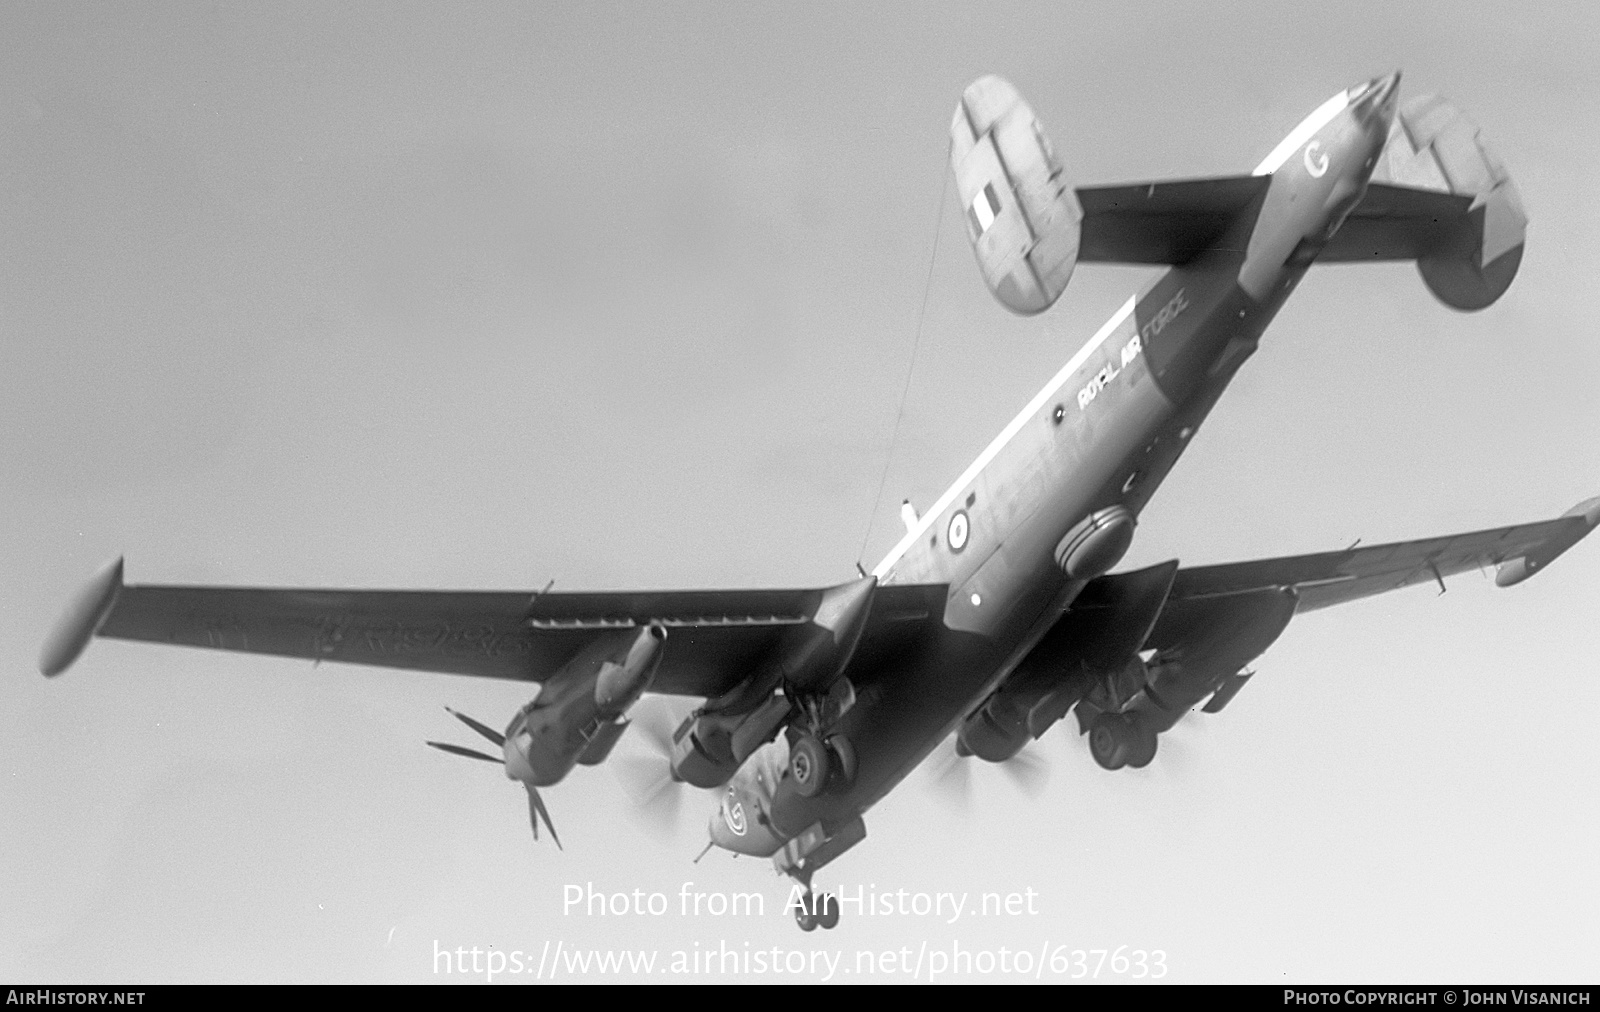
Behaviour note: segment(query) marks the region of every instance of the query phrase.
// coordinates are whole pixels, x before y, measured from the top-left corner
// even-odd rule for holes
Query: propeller
[[[1047,761],[1029,748],[1025,747],[1013,757],[999,764],[1000,768],[1023,793],[1031,799],[1038,799],[1047,787],[1050,773]]]
[[[677,827],[682,795],[682,782],[674,777],[671,769],[673,724],[671,714],[659,706],[636,707],[637,716],[631,722],[638,728],[640,740],[646,744],[652,754],[621,756],[615,761],[614,769],[646,822],[661,836],[669,836]]]
[[[446,711],[454,716],[467,726],[475,731],[497,746],[504,746],[505,736],[489,727],[474,719],[447,706]]]
[[[1029,798],[1037,799],[1043,792],[1049,780],[1049,766],[1046,760],[1027,747],[1009,759],[996,764],[987,763],[975,757],[959,755],[953,745],[941,750],[942,754],[932,767],[934,788],[948,801],[966,810],[970,805],[973,767],[978,764],[997,766]]]
[[[527,792],[529,804],[529,817],[534,839],[538,841],[541,818],[558,848],[563,849],[547,808],[534,784],[524,779],[523,784]],[[494,763],[505,768],[505,760],[473,749],[442,742],[426,741],[425,745],[450,754]],[[447,711],[490,742],[503,748],[506,740],[504,735],[467,715],[446,707]]]
[[[446,743],[427,741],[425,744],[436,749],[455,755],[483,760],[504,766],[504,762],[502,758],[491,756],[473,749]]]
[[[971,789],[971,764],[968,757],[962,757],[952,748],[941,749],[940,756],[931,768],[934,787],[946,802],[965,811],[970,807]]]
[[[538,840],[540,818],[542,818],[559,850],[563,849],[547,809],[537,789],[532,783],[524,782],[529,801],[529,813],[534,839]]]

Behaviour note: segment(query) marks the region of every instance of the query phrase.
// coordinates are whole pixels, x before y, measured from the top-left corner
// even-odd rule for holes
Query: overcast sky
[[[1600,359],[1591,312],[1599,265],[1600,21],[1588,4],[1118,4],[1032,6],[334,5],[0,5],[0,664],[0,978],[48,981],[440,981],[433,946],[531,951],[563,946],[824,950],[1085,948],[1163,950],[1172,981],[1592,981],[1599,949],[1598,546],[1587,542],[1531,583],[1501,592],[1476,574],[1299,618],[1257,665],[1260,674],[1223,715],[1187,719],[1146,771],[1102,772],[1066,722],[1032,747],[1052,771],[1043,795],[1029,799],[998,769],[974,769],[969,802],[952,805],[922,769],[867,815],[868,840],[820,874],[818,886],[918,892],[1036,891],[1038,914],[957,921],[851,913],[836,931],[803,936],[779,910],[787,891],[766,863],[715,853],[693,866],[713,799],[687,789],[677,835],[653,836],[610,769],[581,770],[545,795],[567,851],[531,842],[521,792],[493,769],[424,749],[425,738],[469,741],[444,704],[501,725],[533,692],[523,685],[100,641],[66,677],[46,683],[34,669],[42,636],[71,590],[104,561],[126,552],[129,582],[440,588],[809,587],[843,581],[894,544],[901,497],[926,507],[1069,356],[1153,271],[1085,266],[1052,312],[1012,318],[983,290],[943,179],[948,119],[965,83],[1001,73],[1031,101],[1074,179],[1091,184],[1245,172],[1337,89],[1401,67],[1405,95],[1445,93],[1477,120],[1514,174],[1532,219],[1521,276],[1496,307],[1468,316],[1437,305],[1409,265],[1317,268],[1300,288],[1143,518],[1128,563],[1233,561],[1545,519],[1600,491]],[[564,886],[672,895],[666,916],[564,917]],[[767,917],[678,916],[675,897],[692,890],[760,892]],[[899,443],[888,448],[931,263],[932,285]]]

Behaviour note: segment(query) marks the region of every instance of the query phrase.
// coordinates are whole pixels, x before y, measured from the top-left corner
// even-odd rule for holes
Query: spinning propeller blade
[[[446,706],[447,711],[469,727],[497,746],[503,746],[505,742],[504,735],[468,716]]]
[[[498,765],[503,765],[503,758],[496,757],[471,749],[446,743],[427,741],[426,745],[451,754],[488,761]]]
[[[1042,795],[1048,783],[1049,777],[1049,770],[1047,762],[1026,747],[1013,757],[999,764],[1002,770],[1022,792],[1030,798],[1036,799]]]
[[[529,813],[534,839],[538,841],[541,818],[559,849],[563,849],[560,840],[544,802],[533,784],[523,781],[529,800]],[[473,749],[446,743],[427,741],[428,746],[452,754],[494,763],[505,767],[504,758],[491,756]],[[504,736],[470,717],[446,707],[447,711],[488,740],[503,747],[505,740]]]
[[[975,764],[997,765],[1024,794],[1031,798],[1038,798],[1043,792],[1049,780],[1049,769],[1047,761],[1026,747],[1011,758],[998,763],[987,763],[975,757],[961,755],[952,747],[942,750],[942,758],[936,760],[932,768],[934,786],[944,799],[964,809],[970,805],[972,778],[971,771]]]
[[[953,747],[941,750],[942,756],[933,767],[933,782],[936,789],[946,802],[965,810],[970,806],[971,780],[971,764],[968,758],[960,756]]]
[[[640,740],[645,743],[654,756],[623,756],[614,761],[613,767],[646,823],[660,836],[670,836],[677,826],[682,794],[682,782],[673,777],[671,767],[673,727],[670,714],[658,706],[640,707],[633,723],[639,730]]]
[[[539,834],[538,828],[541,816],[558,848],[563,849],[547,809],[542,800],[536,788],[530,783],[524,783],[529,799],[530,820],[535,841]]]

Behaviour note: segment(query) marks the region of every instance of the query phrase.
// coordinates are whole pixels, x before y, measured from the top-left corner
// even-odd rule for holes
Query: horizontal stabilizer
[[[1170,265],[1182,264],[1217,243],[1232,225],[1246,213],[1271,182],[1268,176],[1239,176],[1079,188],[1076,192],[1083,214],[1079,260],[1085,262]]]
[[[1355,262],[1381,260],[1415,260],[1426,283],[1437,298],[1456,309],[1475,310],[1491,305],[1509,286],[1521,262],[1527,221],[1521,198],[1504,166],[1482,138],[1481,130],[1448,100],[1427,95],[1404,104],[1392,123],[1390,134],[1368,190],[1330,243],[1318,255],[1318,262]]]

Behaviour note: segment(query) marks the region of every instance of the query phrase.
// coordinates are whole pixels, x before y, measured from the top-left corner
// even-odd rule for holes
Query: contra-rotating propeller
[[[965,808],[970,803],[971,789],[971,770],[976,763],[999,767],[1027,797],[1038,798],[1043,792],[1049,780],[1049,769],[1047,761],[1026,747],[1010,758],[998,763],[986,763],[974,756],[963,756],[952,745],[940,749],[940,757],[930,766],[935,787],[946,800]]]
[[[471,717],[447,707],[448,712],[489,741],[502,749],[503,756],[498,758],[476,750],[447,743],[427,741],[428,746],[450,754],[477,759],[501,765],[509,778],[520,780],[528,794],[530,822],[535,840],[539,838],[539,826],[541,817],[558,849],[563,849],[548,811],[537,789],[531,780],[515,776],[504,754],[507,745],[505,736]]]

